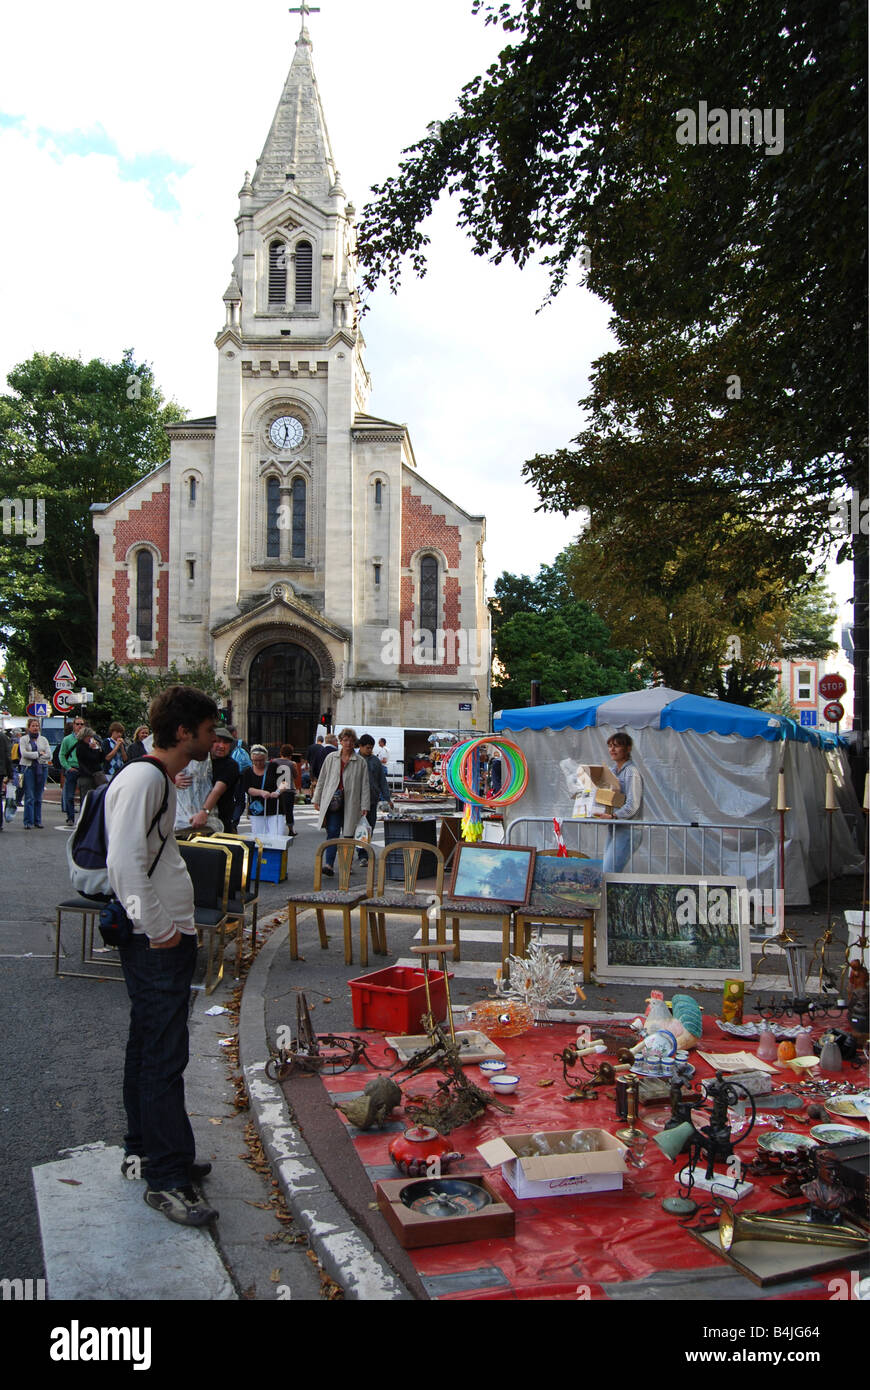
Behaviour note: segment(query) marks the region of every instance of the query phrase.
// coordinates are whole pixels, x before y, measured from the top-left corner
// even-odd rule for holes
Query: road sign
[[[59,689],[53,698],[52,702],[56,710],[61,713],[68,713],[72,708],[71,692],[66,689]]]
[[[26,713],[29,718],[35,717],[40,718],[48,716],[49,710],[48,702],[34,702],[27,705]]]
[[[64,660],[60,665],[54,676],[54,682],[57,686],[69,687],[75,685],[75,675],[68,661]]]
[[[470,703],[459,703],[458,708],[460,712],[470,712],[472,708],[472,704]]]
[[[847,687],[847,681],[837,673],[831,673],[822,677],[819,682],[819,691],[821,695],[828,699],[838,700],[846,691]]]
[[[806,727],[815,727],[817,724],[817,710],[802,710],[800,713],[800,725]]]
[[[844,708],[840,703],[835,701],[826,705],[823,712],[825,718],[828,722],[835,723],[839,723],[843,718],[845,713]]]

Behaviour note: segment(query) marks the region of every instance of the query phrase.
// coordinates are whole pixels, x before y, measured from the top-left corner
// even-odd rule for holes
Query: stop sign
[[[846,692],[847,686],[846,680],[838,674],[832,673],[822,677],[819,682],[819,690],[821,695],[829,699],[837,699]]]
[[[826,705],[823,710],[824,718],[829,722],[838,723],[844,718],[844,707],[838,702],[833,702]]]

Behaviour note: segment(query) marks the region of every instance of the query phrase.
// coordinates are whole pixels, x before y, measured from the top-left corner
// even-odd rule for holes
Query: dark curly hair
[[[177,685],[168,687],[155,697],[149,706],[148,721],[153,735],[154,747],[167,750],[178,744],[178,727],[183,727],[193,733],[205,719],[217,719],[218,707],[214,700],[204,692],[196,688]]]

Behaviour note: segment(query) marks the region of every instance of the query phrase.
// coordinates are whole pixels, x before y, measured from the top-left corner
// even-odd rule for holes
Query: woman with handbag
[[[265,819],[279,816],[281,794],[278,788],[278,772],[276,764],[268,761],[268,750],[262,744],[256,744],[251,747],[250,754],[252,766],[241,773],[241,782],[247,794],[249,814],[253,832],[261,834],[273,833],[271,827],[266,827]]]
[[[355,750],[358,740],[354,729],[344,728],[339,735],[339,751],[328,756],[322,766],[312,803],[321,812],[319,824],[324,828],[328,839],[342,837],[353,838],[357,824],[370,805],[370,789],[367,763]],[[331,846],[324,854],[323,873],[333,877],[336,846]]]
[[[23,773],[24,795],[24,829],[42,828],[42,801],[48,768],[51,762],[52,751],[48,741],[40,732],[39,719],[31,718],[19,741],[19,758]]]

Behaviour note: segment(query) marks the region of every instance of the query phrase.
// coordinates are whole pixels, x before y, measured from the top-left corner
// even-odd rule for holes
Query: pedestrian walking
[[[63,777],[62,796],[61,803],[67,826],[73,826],[75,818],[75,795],[79,772],[77,752],[79,732],[86,726],[83,716],[75,716],[71,726],[67,726],[67,731],[60,745],[59,756]]]
[[[369,809],[371,796],[368,771],[365,760],[356,752],[357,736],[353,729],[344,728],[339,736],[340,751],[327,755],[311,803],[321,812],[319,824],[324,827],[328,840],[343,836],[352,838],[361,815]],[[336,846],[330,846],[323,855],[323,873],[333,877]]]
[[[173,835],[176,809],[175,776],[192,761],[207,760],[214,736],[218,707],[204,691],[173,685],[152,700],[148,718],[154,738],[153,753],[136,761],[112,781],[105,795],[105,818],[108,837],[107,870],[126,938],[118,948],[131,1007],[122,1092],[127,1119],[125,1174],[140,1173],[146,1179],[145,1203],[175,1223],[202,1227],[218,1216],[194,1184],[210,1172],[210,1164],[196,1164],[194,1136],[185,1105],[183,1074],[189,1058],[188,1014],[197,947],[192,884]]]

